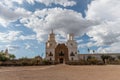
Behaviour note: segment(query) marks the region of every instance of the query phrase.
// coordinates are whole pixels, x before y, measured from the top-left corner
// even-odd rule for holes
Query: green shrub
[[[44,60],[41,62],[45,65],[49,65],[53,63],[52,62],[48,60]]]

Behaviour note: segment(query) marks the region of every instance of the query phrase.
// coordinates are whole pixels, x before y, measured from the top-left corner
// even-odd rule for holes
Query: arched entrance
[[[59,61],[59,63],[63,63],[64,62],[63,58],[60,58]]]
[[[55,49],[55,61],[59,63],[63,63],[67,61],[68,61],[68,49],[66,45],[64,44],[58,44],[56,48]]]

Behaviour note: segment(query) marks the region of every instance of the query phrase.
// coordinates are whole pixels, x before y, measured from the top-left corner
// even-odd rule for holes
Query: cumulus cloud
[[[10,8],[6,6],[1,3],[0,4],[0,24],[6,27],[10,22],[13,22],[21,18],[22,17],[26,17],[30,15],[31,13],[31,12],[26,10],[23,8],[10,9]]]
[[[19,31],[10,31],[6,33],[4,33],[0,32],[0,41],[3,42],[9,42],[17,40],[17,36],[19,36],[21,32]]]
[[[18,40],[31,40],[36,39],[36,36],[34,35],[27,35],[25,36],[21,34],[23,32],[21,31],[10,31],[6,32],[2,32],[4,33],[0,32],[0,41],[3,42],[10,42]]]
[[[102,47],[98,48],[97,52],[104,53],[108,53],[106,52],[111,53],[120,53],[119,49],[120,51],[120,42],[116,42],[118,43],[114,43],[109,47],[104,48]]]
[[[18,45],[6,45],[7,48],[11,51],[19,50],[21,47]]]
[[[120,38],[120,30],[119,32],[120,26],[119,27],[120,22],[118,21],[114,21],[116,22],[109,22],[101,24],[102,25],[92,27],[92,28],[88,33],[89,36],[94,37],[92,39],[96,41],[97,41],[98,45],[110,45],[116,42],[119,42],[120,41],[119,36]]]
[[[56,34],[56,41],[60,43],[66,42],[67,40],[66,36],[64,36],[60,34]]]
[[[34,1],[39,2],[45,4],[47,6],[49,6],[54,3],[54,4],[58,4],[64,6],[64,7],[71,6],[75,5],[77,3],[75,1],[71,0],[36,0]],[[31,0],[32,2],[33,4],[33,0]]]
[[[92,1],[92,3],[88,6],[87,17],[89,19],[95,19],[103,21],[101,20],[106,21],[120,20],[120,14],[119,16],[120,12],[119,10],[120,6],[119,3],[120,5],[120,1],[118,0],[96,0]]]
[[[85,40],[80,39],[76,41],[78,42],[76,43],[80,43],[84,41]]]
[[[84,34],[89,28],[90,27],[93,25],[98,24],[98,22],[89,20],[83,18],[81,14],[72,10],[65,9],[59,8],[50,8],[52,9],[47,9],[39,10],[35,11],[29,18],[25,18],[21,19],[21,23],[22,23],[26,26],[32,29],[37,33],[37,36],[38,40],[42,41],[42,40],[46,39],[46,37],[50,31],[52,27],[55,30],[56,34],[62,34],[64,38],[67,35],[65,34],[71,33],[75,33],[73,34],[78,35],[80,36]]]
[[[94,26],[89,30],[87,34],[91,37],[93,37],[93,40],[96,41],[96,45],[102,46],[106,45],[110,47],[106,48],[99,48],[99,51],[103,49],[106,49],[102,51],[106,52],[105,51],[109,52],[109,51],[113,52],[115,51],[118,52],[118,50],[120,39],[120,25],[119,27],[120,23],[120,9],[119,11],[120,5],[119,6],[120,2],[119,0],[95,0],[89,5],[86,18],[89,19],[93,20],[97,20],[101,22],[101,24],[96,26]],[[111,50],[113,47],[114,51],[112,50]]]
[[[21,40],[32,40],[36,39],[36,35],[31,35],[23,36],[25,35],[20,35],[19,38]]]
[[[93,42],[87,42],[89,43],[79,44],[78,47],[80,48],[84,48],[85,47],[89,48],[94,46],[98,46],[97,43]]]
[[[31,45],[29,44],[25,44],[25,49],[30,49]]]
[[[51,6],[53,4],[57,4],[61,5],[65,7],[69,6],[73,6],[77,3],[73,0],[26,0],[26,2],[28,2],[30,4],[35,4],[35,2],[42,3],[46,5],[47,6]],[[21,0],[23,1],[25,0]]]
[[[15,4],[16,3],[19,5],[25,4],[23,3],[26,2],[33,5],[34,4],[37,2],[40,3],[45,4],[47,6],[51,6],[52,4],[56,4],[57,6],[57,4],[61,5],[65,7],[69,6],[73,6],[77,4],[76,3],[74,0],[2,0],[4,1],[0,1],[4,4],[9,6],[7,7],[13,8],[13,7]]]

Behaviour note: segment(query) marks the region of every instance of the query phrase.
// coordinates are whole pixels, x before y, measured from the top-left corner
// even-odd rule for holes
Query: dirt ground
[[[120,65],[111,65],[95,66],[72,66],[61,64],[63,65],[59,65],[45,66],[35,66],[19,67],[0,67],[0,80],[120,80]]]

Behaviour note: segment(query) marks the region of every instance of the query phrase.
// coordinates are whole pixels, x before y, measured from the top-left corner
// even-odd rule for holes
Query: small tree
[[[92,59],[93,57],[92,56],[88,56],[87,59],[88,60]]]
[[[118,56],[117,57],[120,61],[120,56]]]
[[[101,58],[102,59],[105,64],[107,59],[108,61],[110,57],[111,56],[106,55],[102,55]]]
[[[13,54],[9,54],[9,57],[11,60],[15,59],[15,55]]]
[[[9,59],[9,57],[8,59],[5,55],[1,54],[0,55],[0,61],[5,61]]]
[[[42,57],[38,56],[36,56],[31,60],[37,65],[40,65],[38,64],[42,63]]]
[[[99,61],[97,60],[98,59],[93,56],[88,56],[87,59],[88,63],[91,64],[99,64]]]

